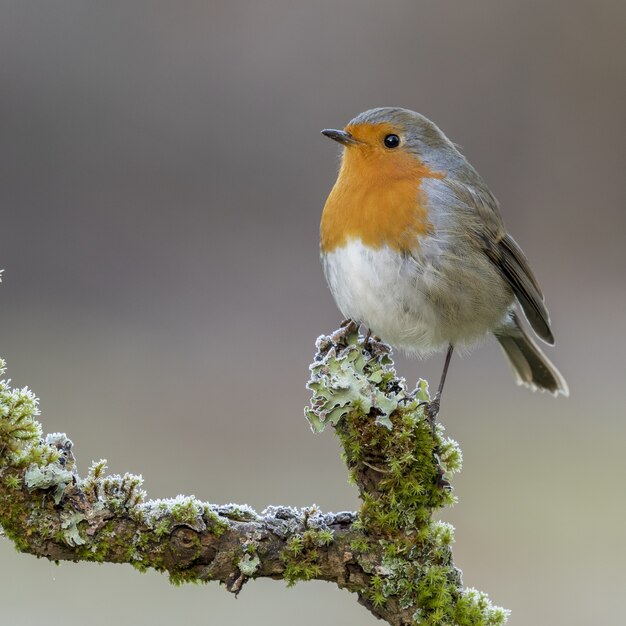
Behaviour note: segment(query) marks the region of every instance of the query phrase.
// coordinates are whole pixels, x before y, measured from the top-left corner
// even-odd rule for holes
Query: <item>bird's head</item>
[[[358,115],[343,130],[327,129],[320,131],[326,136],[336,141],[345,147],[343,158],[345,164],[359,167],[365,175],[403,176],[411,175],[412,170],[426,167],[436,171],[445,172],[458,166],[464,159],[439,128],[432,122],[421,114],[402,108],[387,107],[368,110]]]

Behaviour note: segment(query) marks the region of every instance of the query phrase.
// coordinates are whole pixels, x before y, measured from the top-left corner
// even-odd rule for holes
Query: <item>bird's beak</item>
[[[345,146],[356,145],[362,143],[354,137],[350,133],[343,130],[325,129],[320,132],[324,135]]]

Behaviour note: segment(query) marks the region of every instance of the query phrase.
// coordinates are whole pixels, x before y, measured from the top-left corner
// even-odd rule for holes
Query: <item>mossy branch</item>
[[[351,321],[332,335],[319,337],[309,385],[314,397],[305,414],[316,432],[332,425],[340,438],[351,479],[359,489],[362,505],[360,512],[323,513],[314,506],[298,510],[288,507],[269,507],[260,514],[245,505],[212,505],[190,497],[147,501],[140,475],[106,475],[106,462],[93,463],[85,479],[78,476],[71,442],[64,434],[41,435],[36,397],[27,389],[10,389],[10,381],[0,381],[0,523],[18,550],[53,560],[129,563],[143,572],[149,568],[168,573],[172,583],[219,581],[235,594],[251,579],[265,577],[284,580],[290,585],[300,580],[318,579],[330,581],[357,594],[359,601],[378,617],[395,626],[410,624],[476,626],[505,624],[508,612],[492,605],[484,594],[461,586],[461,573],[452,563],[453,528],[433,518],[433,511],[454,501],[449,477],[461,467],[461,454],[455,442],[443,436],[442,426],[432,427],[419,403],[428,397],[423,381],[415,395],[407,392],[404,381],[396,376],[387,346],[371,338],[365,342]]]

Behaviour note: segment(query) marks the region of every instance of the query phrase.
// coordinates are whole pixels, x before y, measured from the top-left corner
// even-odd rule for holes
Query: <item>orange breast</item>
[[[442,178],[443,174],[431,170],[406,150],[384,151],[368,146],[350,146],[345,149],[338,178],[328,198],[323,211],[321,223],[321,247],[323,252],[329,252],[344,245],[351,239],[359,239],[365,244],[376,249],[387,246],[400,252],[415,249],[420,235],[432,233],[432,226],[428,219],[421,184],[424,178]]]

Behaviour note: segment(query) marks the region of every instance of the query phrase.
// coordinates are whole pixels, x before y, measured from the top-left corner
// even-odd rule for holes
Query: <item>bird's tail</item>
[[[568,385],[558,370],[544,354],[536,343],[529,337],[521,326],[516,315],[512,314],[508,323],[497,329],[494,333],[502,348],[512,368],[517,384],[529,387],[534,390],[547,391],[556,396],[560,394],[568,397],[569,393]]]

